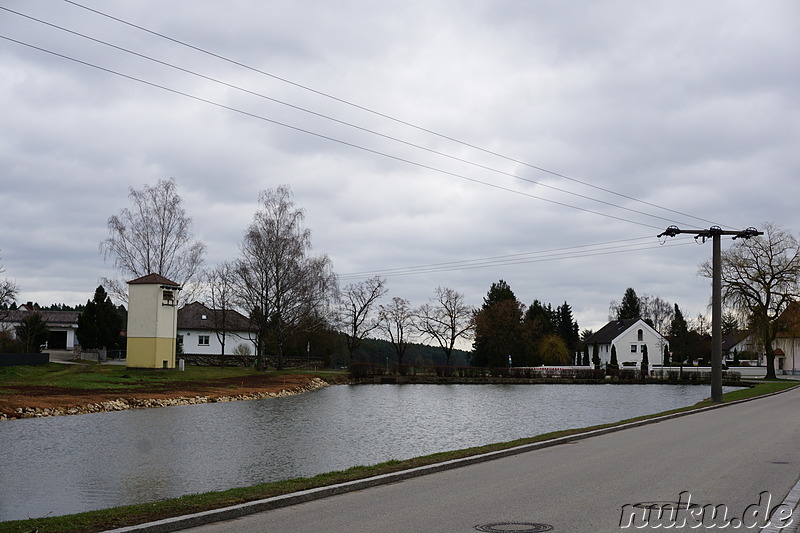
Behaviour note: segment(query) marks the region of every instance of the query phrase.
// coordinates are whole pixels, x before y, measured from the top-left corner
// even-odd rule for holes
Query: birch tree
[[[246,232],[240,247],[242,256],[236,263],[237,293],[242,307],[248,311],[257,335],[256,343],[259,369],[264,369],[265,349],[274,350],[278,370],[283,368],[285,342],[293,334],[317,329],[323,325],[329,314],[329,307],[335,295],[337,284],[328,255],[311,256],[311,231],[304,226],[305,211],[295,206],[290,188],[284,185],[277,188],[263,191],[259,197],[260,208]]]
[[[123,208],[119,213],[110,217],[107,222],[109,237],[99,244],[105,259],[111,257],[118,272],[124,279],[103,279],[103,283],[120,300],[127,301],[127,290],[126,281],[152,273],[159,274],[183,286],[182,300],[187,301],[193,297],[195,279],[199,274],[206,248],[202,242],[195,240],[191,230],[192,222],[182,205],[182,199],[178,193],[175,179],[159,180],[155,186],[146,185],[140,190],[129,188],[130,207]]]
[[[234,281],[235,266],[229,262],[223,262],[206,273],[207,296],[206,300],[210,309],[215,334],[220,344],[220,355],[224,355],[232,315],[234,308]]]

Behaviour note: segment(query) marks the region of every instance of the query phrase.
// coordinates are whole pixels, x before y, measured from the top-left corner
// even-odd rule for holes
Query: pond
[[[281,398],[9,421],[0,423],[0,445],[4,453],[0,474],[0,521],[67,514],[298,477],[303,477],[346,468],[511,440],[563,429],[591,426],[690,405],[709,397],[708,386],[686,385],[337,385],[306,394]]]

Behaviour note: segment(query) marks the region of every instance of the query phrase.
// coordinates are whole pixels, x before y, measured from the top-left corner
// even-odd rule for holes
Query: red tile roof
[[[146,275],[127,282],[129,284],[152,284],[167,285],[179,288],[180,284],[176,282],[172,281],[165,277],[159,274],[151,273]]]

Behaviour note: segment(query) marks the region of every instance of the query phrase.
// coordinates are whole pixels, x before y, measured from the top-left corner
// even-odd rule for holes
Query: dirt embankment
[[[3,387],[7,392],[0,394],[0,420],[52,416],[187,404],[245,400],[284,396],[311,391],[330,384],[315,376],[301,374],[279,375],[263,375],[221,379],[217,381],[170,383],[110,390],[87,390],[41,386],[12,385]]]

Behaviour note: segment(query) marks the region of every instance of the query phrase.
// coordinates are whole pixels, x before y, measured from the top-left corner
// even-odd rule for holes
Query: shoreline
[[[11,416],[5,413],[0,413],[0,422],[24,419],[74,415],[120,411],[132,409],[140,409],[236,401],[244,401],[283,397],[306,393],[329,386],[330,383],[318,377],[312,377],[307,383],[291,388],[276,391],[252,392],[233,395],[201,395],[189,396],[183,395],[164,398],[153,398],[123,397],[97,402],[91,402],[75,406],[53,407],[16,407]]]

